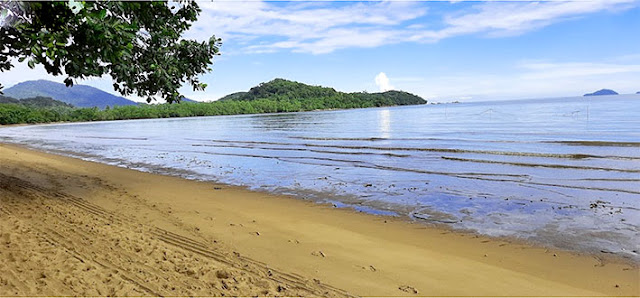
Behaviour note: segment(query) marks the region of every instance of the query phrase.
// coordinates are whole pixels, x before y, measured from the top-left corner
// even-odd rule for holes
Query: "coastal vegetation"
[[[96,107],[90,108],[77,108],[66,106],[44,107],[12,103],[0,104],[0,124],[38,123],[61,122],[99,121],[137,119],[208,116],[309,111],[318,110],[361,108],[405,105],[426,104],[425,100],[415,95],[400,91],[389,91],[381,93],[343,93],[327,87],[313,86],[282,79],[277,79],[261,84],[244,93],[234,93],[217,101],[208,103],[182,102],[178,104],[165,104],[149,105],[145,104],[108,107],[101,109]]]
[[[16,104],[25,106],[38,108],[55,107],[67,107],[71,108],[73,106],[64,102],[58,101],[48,97],[43,97],[39,96],[21,99],[14,98],[0,95],[0,104]]]

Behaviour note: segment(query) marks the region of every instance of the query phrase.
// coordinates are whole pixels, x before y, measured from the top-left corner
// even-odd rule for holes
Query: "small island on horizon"
[[[584,96],[595,96],[612,95],[616,95],[620,94],[615,91],[610,89],[601,89],[592,93],[588,93],[583,95]]]

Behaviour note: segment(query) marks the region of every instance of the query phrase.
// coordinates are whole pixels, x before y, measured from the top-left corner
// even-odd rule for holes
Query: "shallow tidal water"
[[[17,143],[48,151],[145,171],[245,186],[251,189],[284,194],[376,214],[404,216],[427,223],[434,223],[494,236],[515,237],[555,247],[585,251],[604,251],[639,260],[640,237],[640,95],[629,95],[413,106],[316,112],[103,122],[12,127],[0,128],[0,141]]]

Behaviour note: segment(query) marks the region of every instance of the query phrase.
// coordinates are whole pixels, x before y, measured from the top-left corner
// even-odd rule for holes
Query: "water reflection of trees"
[[[272,130],[279,130],[290,131],[299,130],[312,127],[316,127],[319,125],[326,125],[336,118],[332,113],[322,112],[312,112],[310,113],[286,113],[278,114],[258,115],[250,116],[249,119],[252,127],[259,130],[271,131]]]

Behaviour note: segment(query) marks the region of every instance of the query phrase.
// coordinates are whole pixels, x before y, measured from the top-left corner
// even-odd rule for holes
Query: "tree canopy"
[[[0,95],[0,104],[14,104],[28,106],[26,107],[41,108],[62,107],[73,108],[73,106],[69,104],[59,101],[53,99],[49,97],[41,97],[41,96],[19,99],[17,99]]]
[[[214,56],[220,53],[221,39],[212,36],[207,42],[181,39],[182,34],[188,30],[201,11],[195,1],[186,1],[172,6],[166,1],[143,2],[97,1],[78,2],[72,1],[20,2],[0,2],[0,72],[12,69],[14,59],[27,63],[32,68],[41,63],[49,74],[66,75],[65,84],[71,87],[75,80],[110,75],[114,81],[113,88],[124,96],[135,95],[145,98],[150,102],[158,97],[169,102],[179,101],[183,96],[177,90],[186,82],[196,90],[204,90],[206,84],[199,82],[198,75],[209,71]]]
[[[230,94],[220,99],[222,101],[242,101],[265,100],[279,101],[300,102],[304,104],[307,110],[334,108],[345,108],[381,106],[408,105],[425,104],[425,100],[418,96],[402,91],[388,91],[380,93],[370,93],[364,92],[344,93],[328,87],[314,86],[294,81],[278,78],[268,82],[262,83],[252,88],[247,92],[238,92]]]

